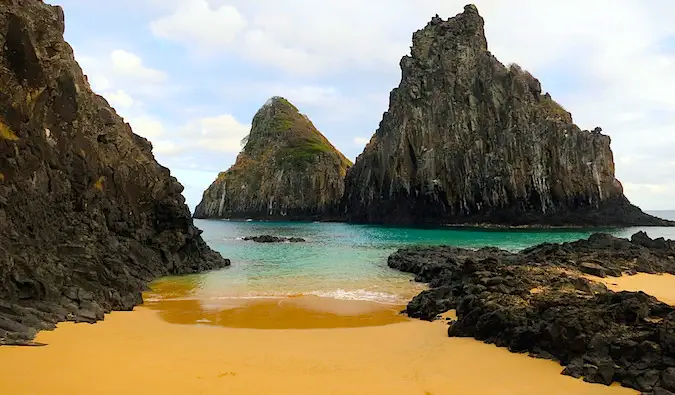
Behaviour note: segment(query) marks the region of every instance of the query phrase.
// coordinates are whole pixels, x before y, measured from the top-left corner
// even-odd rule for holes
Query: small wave
[[[287,296],[285,295],[274,295],[270,294],[272,295],[257,295],[235,296],[217,296],[205,299],[208,300],[245,300],[266,299],[273,299],[278,298],[282,296]]]
[[[338,289],[333,291],[314,291],[307,294],[309,295],[344,300],[367,301],[389,304],[396,304],[401,302],[401,298],[398,295],[382,292],[363,290],[365,289],[351,290]]]
[[[401,304],[407,301],[399,295],[385,292],[371,291],[363,289],[351,290],[337,289],[332,291],[291,292],[274,292],[258,294],[197,297],[149,297],[144,300],[148,303],[166,301],[199,300],[204,302],[220,300],[258,300],[288,298],[294,298],[306,296],[313,296],[325,298],[330,298],[339,300],[366,301],[384,304]]]

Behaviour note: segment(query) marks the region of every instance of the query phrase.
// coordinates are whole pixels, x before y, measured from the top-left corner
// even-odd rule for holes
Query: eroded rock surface
[[[297,108],[282,97],[273,97],[258,111],[253,120],[251,132],[247,138],[245,146],[232,167],[221,174],[205,192],[202,200],[195,210],[195,218],[273,219],[296,220],[328,220],[338,218],[340,200],[343,196],[345,171],[352,164],[314,126],[307,116],[300,113]]]
[[[642,292],[611,292],[602,284],[587,279],[580,271],[584,264],[591,263],[593,268],[607,275],[638,272],[675,274],[675,242],[662,239],[651,240],[645,233],[636,233],[629,241],[604,234],[595,234],[587,240],[560,244],[543,244],[515,253],[493,248],[474,250],[450,247],[434,247],[403,249],[391,255],[388,261],[389,267],[416,274],[416,281],[428,282],[431,288],[417,296],[408,304],[406,311],[409,316],[431,320],[444,311],[455,309],[458,320],[449,327],[448,336],[467,336],[508,348],[514,352],[528,352],[536,356],[555,360],[566,366],[564,373],[591,382],[607,384],[616,381],[646,393],[662,393],[673,388],[675,361],[675,309]]]
[[[246,241],[253,241],[259,243],[285,243],[283,242],[297,243],[306,242],[306,240],[302,238],[294,237],[287,238],[285,237],[280,237],[269,235],[262,235],[260,236],[244,237],[243,240]]]
[[[400,85],[391,92],[389,107],[372,139],[347,173],[343,210],[350,221],[370,223],[410,223],[534,225],[666,225],[672,223],[645,214],[626,199],[620,183],[616,178],[610,138],[598,128],[591,131],[582,130],[574,124],[570,113],[543,91],[539,81],[517,65],[505,66],[490,53],[484,31],[484,21],[475,6],[469,4],[461,14],[447,20],[435,17],[421,30],[414,33],[411,55],[403,57],[400,63],[402,74]]]
[[[226,266],[229,262],[208,247],[195,227],[182,195],[183,187],[154,159],[150,142],[136,135],[101,96],[95,95],[74,58],[72,48],[63,40],[64,14],[60,7],[48,5],[38,0],[0,1],[0,195],[0,344],[28,344],[39,329],[53,329],[57,322],[66,320],[92,322],[103,319],[104,313],[114,310],[129,310],[141,302],[141,292],[152,278],[163,275],[189,273]]]

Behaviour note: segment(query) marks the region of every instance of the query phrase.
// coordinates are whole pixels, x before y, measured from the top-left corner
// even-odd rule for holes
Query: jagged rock
[[[538,80],[517,65],[506,67],[489,52],[484,32],[484,21],[474,5],[468,5],[461,14],[447,20],[434,17],[425,28],[414,33],[411,54],[401,59],[402,78],[399,87],[391,91],[389,109],[385,113],[377,131],[347,174],[343,209],[350,221],[370,223],[410,223],[540,225],[671,225],[674,224],[645,214],[626,199],[620,183],[616,178],[609,137],[600,133],[600,127],[588,132],[580,129],[573,123],[571,114],[544,92]]]
[[[64,14],[61,8],[36,0],[22,0],[18,2],[0,2],[0,184],[0,344],[28,344],[38,330],[53,328],[55,323],[65,320],[92,322],[103,319],[103,314],[112,310],[128,310],[142,302],[141,292],[155,276],[189,273],[226,266],[229,262],[207,246],[194,226],[181,192],[183,188],[168,170],[154,160],[151,143],[133,132],[101,96],[95,95],[74,58],[72,48],[63,40]]]
[[[195,218],[211,218],[312,220],[337,218],[339,203],[344,191],[344,177],[347,169],[351,164],[314,126],[307,116],[300,113],[297,108],[282,97],[273,97],[258,111],[253,120],[252,127],[244,148],[231,168],[221,174],[205,192],[202,200],[195,210]]]
[[[593,234],[588,240],[559,244],[546,243],[515,253],[493,248],[474,250],[451,247],[419,247],[400,250],[390,256],[387,263],[390,267],[415,274],[417,281],[428,282],[431,288],[416,296],[405,308],[409,316],[429,320],[450,309],[456,309],[457,319],[448,329],[449,336],[467,336],[508,348],[514,352],[528,352],[535,356],[556,360],[567,367],[562,373],[591,382],[608,385],[615,381],[644,392],[666,393],[675,389],[675,307],[667,305],[642,292],[614,292],[584,277],[581,270],[587,262],[592,262],[607,275],[616,275],[624,272],[675,273],[675,243],[655,241],[643,234],[635,234],[630,240],[617,238],[606,234]]]
[[[243,240],[246,241],[252,241],[260,243],[275,243],[292,242],[290,243],[306,242],[306,240],[302,238],[294,237],[287,238],[283,237],[279,237],[268,235],[262,235],[260,236],[244,237]]]

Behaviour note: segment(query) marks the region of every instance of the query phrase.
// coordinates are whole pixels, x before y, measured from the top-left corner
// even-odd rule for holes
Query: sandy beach
[[[616,292],[621,291],[642,291],[653,296],[662,302],[668,304],[675,306],[675,276],[668,274],[653,274],[640,273],[633,275],[626,275],[619,277],[609,277],[603,278],[592,276],[585,276],[585,277],[604,284],[611,290]]]
[[[36,340],[48,344],[44,347],[0,347],[0,393],[13,395],[170,394],[488,394],[518,395],[561,394],[637,394],[631,390],[617,386],[607,387],[560,375],[561,367],[555,362],[534,359],[470,339],[447,337],[445,323],[440,321],[431,323],[411,320],[396,314],[397,306],[365,304],[299,297],[280,304],[264,301],[238,307],[238,313],[225,313],[234,326],[262,326],[260,322],[296,322],[295,326],[310,328],[317,326],[352,326],[326,329],[258,329],[170,323],[194,319],[195,310],[184,306],[141,306],[130,312],[114,312],[95,325],[63,323],[54,332],[41,332]],[[363,316],[378,317],[355,328]]]

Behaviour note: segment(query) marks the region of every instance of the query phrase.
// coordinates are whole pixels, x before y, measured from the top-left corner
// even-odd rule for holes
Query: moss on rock
[[[244,138],[245,145],[236,162],[228,171],[220,173],[217,179],[205,193],[202,201],[196,210],[195,216],[199,218],[220,217],[237,217],[315,219],[334,215],[344,189],[343,178],[351,162],[332,145],[317,129],[306,115],[300,113],[296,107],[283,97],[273,97],[264,104],[254,117],[250,134]]]

